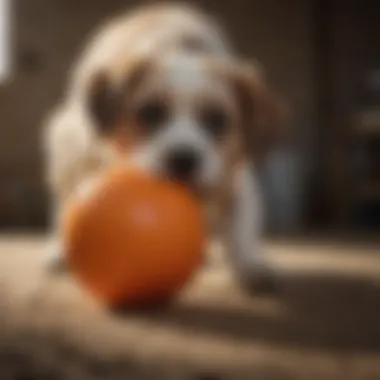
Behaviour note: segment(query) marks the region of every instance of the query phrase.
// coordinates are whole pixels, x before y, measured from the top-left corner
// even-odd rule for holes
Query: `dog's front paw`
[[[264,265],[260,265],[248,271],[244,269],[244,272],[240,274],[240,282],[244,290],[253,296],[275,296],[279,294],[281,290],[281,284],[280,275],[272,267]]]
[[[48,273],[55,274],[65,273],[67,270],[67,265],[66,256],[63,249],[60,244],[55,242],[49,244],[46,250],[46,252],[43,258],[43,267]]]

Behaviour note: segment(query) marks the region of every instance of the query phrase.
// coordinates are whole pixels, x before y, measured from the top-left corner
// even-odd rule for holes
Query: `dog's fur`
[[[229,248],[231,260],[238,276],[250,290],[256,290],[258,286],[272,283],[272,272],[261,250],[262,202],[253,163],[260,160],[278,133],[280,111],[280,103],[266,84],[259,64],[249,64],[238,60],[219,28],[209,17],[194,9],[180,5],[156,5],[113,20],[101,29],[90,42],[75,66],[64,98],[49,118],[45,135],[48,177],[55,200],[54,218],[55,230],[54,243],[48,258],[48,266],[55,266],[63,261],[64,255],[59,238],[59,217],[62,206],[73,193],[84,191],[95,177],[114,160],[128,160],[155,175],[171,176],[183,182],[196,191],[207,207],[210,200],[219,207],[224,237]]]

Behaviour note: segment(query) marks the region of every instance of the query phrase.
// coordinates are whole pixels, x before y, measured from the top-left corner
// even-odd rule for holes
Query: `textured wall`
[[[43,116],[62,93],[66,75],[74,56],[79,51],[87,32],[108,15],[116,13],[134,2],[123,0],[32,0],[12,0],[14,6],[12,18],[14,45],[13,58],[13,79],[8,83],[0,86],[0,226],[43,224],[47,207],[42,175],[42,162],[39,149],[40,127]],[[312,28],[312,15],[308,2],[297,0],[278,1],[274,0],[244,0],[236,1],[204,0],[201,4],[221,17],[241,52],[250,57],[257,57],[264,63],[272,80],[296,109],[294,122],[302,132],[312,128],[314,98]],[[307,138],[307,133],[298,134],[303,139]]]

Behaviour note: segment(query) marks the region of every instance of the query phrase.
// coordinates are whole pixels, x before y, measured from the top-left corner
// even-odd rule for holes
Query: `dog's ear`
[[[90,80],[87,95],[87,107],[90,116],[98,133],[105,135],[110,135],[125,122],[128,110],[127,109],[128,101],[131,97],[141,81],[147,68],[147,64],[136,62],[134,65],[130,63],[129,67],[125,67],[119,75],[112,75],[105,70],[97,72]]]
[[[115,129],[120,112],[121,104],[121,94],[119,89],[112,85],[111,79],[106,71],[100,71],[91,78],[87,96],[88,104],[87,103],[89,114],[92,119],[97,132],[106,135],[110,133]]]
[[[259,64],[246,64],[245,63],[234,67],[233,73],[234,83],[240,109],[240,125],[246,145],[247,153],[259,161],[264,157],[266,153],[272,149],[283,140],[286,134],[286,127],[289,114],[288,109],[280,98],[266,82],[263,71]]]

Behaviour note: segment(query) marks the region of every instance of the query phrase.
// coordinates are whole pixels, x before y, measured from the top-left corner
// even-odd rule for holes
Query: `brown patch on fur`
[[[108,134],[109,130],[116,124],[116,116],[118,112],[119,104],[119,95],[116,89],[111,86],[110,79],[106,72],[103,71],[96,73],[92,79],[88,90],[88,94],[87,98],[88,100],[87,104],[89,112],[94,122],[97,131],[102,134]]]
[[[115,72],[107,71],[101,71],[95,74],[91,80],[88,91],[88,108],[93,119],[98,132],[102,135],[108,138],[116,138],[120,141],[121,131],[128,123],[128,116],[129,112],[128,108],[131,98],[144,78],[149,64],[145,61],[135,59],[128,62],[129,64],[124,67],[122,78],[118,78]]]
[[[238,62],[218,60],[211,57],[206,59],[206,63],[209,67],[210,72],[219,77],[220,80],[227,80],[231,85],[236,95],[236,109],[234,109],[235,116],[233,121],[234,125],[235,143],[234,147],[229,154],[229,159],[233,165],[236,163],[248,158],[260,162],[272,148],[284,140],[286,133],[286,122],[289,117],[289,111],[280,96],[276,93],[266,81],[263,74],[257,64],[250,64]]]
[[[246,154],[253,157],[257,161],[261,161],[268,151],[281,141],[285,133],[285,122],[288,116],[288,111],[280,98],[266,82],[259,70],[253,66],[247,65],[236,69],[234,76],[234,84],[241,108],[241,125],[244,138]]]

